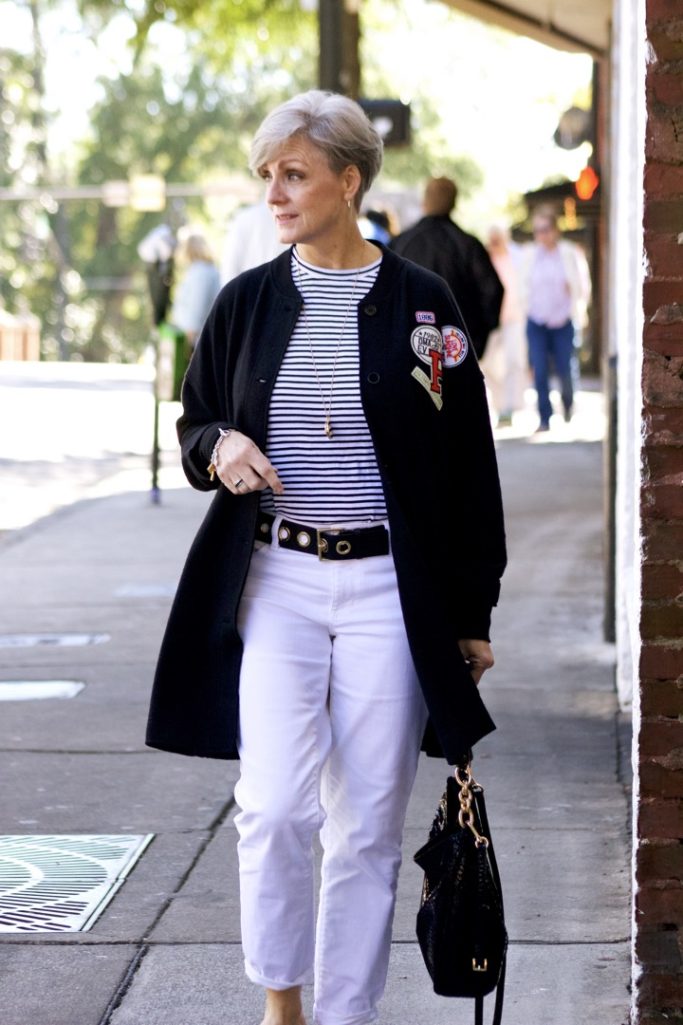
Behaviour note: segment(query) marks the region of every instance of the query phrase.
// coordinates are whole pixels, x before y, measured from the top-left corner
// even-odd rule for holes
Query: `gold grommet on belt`
[[[290,538],[290,531],[286,526],[281,526],[278,531],[278,539],[285,541]]]
[[[311,535],[305,531],[300,531],[296,536],[296,540],[300,547],[305,548],[309,547],[311,543]]]
[[[338,555],[346,555],[350,553],[352,547],[350,542],[346,540],[341,540],[336,543],[335,549]]]
[[[318,543],[318,550],[319,554],[323,554],[327,552],[329,548],[328,541],[324,538],[319,538]]]
[[[259,529],[262,534],[267,534],[269,531],[269,524],[266,522],[262,522],[260,525]]]

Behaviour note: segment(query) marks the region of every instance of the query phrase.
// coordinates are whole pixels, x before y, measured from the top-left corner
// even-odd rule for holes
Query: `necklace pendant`
[[[325,420],[324,431],[325,434],[330,440],[333,436],[333,432],[330,418],[328,415]]]

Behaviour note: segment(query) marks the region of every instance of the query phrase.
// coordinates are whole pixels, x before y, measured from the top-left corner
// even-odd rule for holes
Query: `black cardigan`
[[[485,247],[476,237],[465,232],[447,216],[426,216],[394,239],[389,245],[394,252],[442,276],[456,296],[478,359],[483,355],[489,334],[498,326],[504,289]]]
[[[472,350],[461,344],[464,335],[441,329],[463,327],[453,295],[441,279],[385,249],[376,283],[360,303],[358,315],[361,398],[374,444],[385,495],[398,585],[410,647],[430,715],[424,748],[453,762],[494,727],[459,650],[457,638],[488,638],[491,608],[497,602],[506,556],[500,488],[482,374]],[[277,373],[302,305],[290,271],[289,250],[270,263],[244,273],[222,289],[207,320],[183,383],[183,414],[177,423],[185,472],[194,488],[217,491],[189,552],[162,643],[152,693],[147,739],[150,746],[187,754],[221,758],[237,758],[238,698],[242,645],[236,627],[236,615],[252,552],[259,494],[233,495],[206,471],[220,426],[240,429],[265,452],[269,403]],[[457,341],[448,367],[428,348],[444,334]]]

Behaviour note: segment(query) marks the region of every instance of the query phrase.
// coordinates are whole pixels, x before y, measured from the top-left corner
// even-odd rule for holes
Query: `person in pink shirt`
[[[553,410],[550,398],[550,374],[552,368],[559,378],[562,404],[565,422],[571,420],[578,365],[575,349],[575,330],[584,326],[590,290],[590,280],[585,259],[577,246],[561,238],[554,212],[541,207],[533,214],[532,225],[534,241],[522,255],[520,280],[527,319],[527,334],[530,358],[538,402],[539,422],[538,431],[548,431]]]

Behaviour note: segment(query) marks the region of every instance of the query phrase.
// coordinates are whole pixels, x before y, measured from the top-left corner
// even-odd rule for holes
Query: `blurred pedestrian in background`
[[[174,279],[174,258],[178,243],[174,233],[167,223],[158,225],[146,234],[137,247],[138,254],[145,263],[147,271],[148,283],[152,305],[153,323],[159,325],[166,320]]]
[[[264,199],[242,208],[236,212],[229,226],[221,262],[221,282],[226,283],[245,270],[255,267],[272,259],[286,248],[279,240],[273,216]]]
[[[202,233],[197,231],[180,231],[180,240],[176,253],[180,275],[171,292],[172,304],[167,318],[160,326],[159,372],[166,367],[172,380],[168,397],[176,401],[180,399],[182,382],[194,349],[197,338],[220,288],[220,278],[208,241]]]
[[[456,205],[457,187],[453,180],[445,177],[431,178],[426,184],[423,200],[423,217],[413,226],[396,237],[390,244],[395,252],[440,275],[448,283],[461,311],[476,353],[479,358],[483,355],[490,332],[497,327],[503,295],[503,286],[482,243],[474,236],[464,231],[449,216]]]
[[[169,320],[173,327],[183,332],[191,351],[220,288],[220,277],[208,242],[203,234],[193,231],[181,241],[177,254],[178,258],[186,263],[186,268],[174,290],[173,295],[172,307]]]
[[[421,746],[453,763],[493,727],[476,685],[493,660],[488,631],[506,558],[499,480],[483,378],[450,289],[438,277],[363,238],[357,222],[362,198],[381,167],[382,140],[360,106],[349,98],[313,89],[280,105],[262,123],[252,145],[250,167],[263,178],[281,241],[291,248],[269,263],[244,273],[224,287],[205,326],[183,386],[183,414],[178,423],[184,470],[195,488],[217,492],[191,548],[166,630],[157,668],[147,738],[150,745],[187,754],[241,759],[236,789],[242,937],[247,976],[267,991],[263,1025],[305,1025],[300,986],[313,982],[315,1025],[372,1025],[386,981],[404,821]],[[316,928],[314,838],[320,836],[323,853]],[[452,512],[450,488],[455,487],[464,530],[443,530]]]
[[[539,207],[532,215],[533,242],[524,247],[520,262],[520,279],[522,298],[527,318],[526,324],[530,359],[537,398],[539,419],[538,432],[548,431],[553,410],[550,395],[550,376],[553,371],[559,377],[562,407],[565,421],[571,420],[579,371],[578,355],[576,346],[577,334],[586,325],[588,304],[590,297],[590,276],[586,258],[577,245],[561,238],[556,215],[552,209]]]
[[[393,237],[393,233],[391,227],[391,220],[388,212],[382,208],[368,207],[361,215],[359,219],[359,227],[364,238],[371,241],[375,240],[388,245]]]
[[[490,401],[496,413],[498,426],[510,426],[514,412],[524,409],[524,395],[529,379],[527,347],[524,316],[521,302],[519,276],[520,246],[511,241],[509,229],[501,225],[492,225],[488,231],[487,248],[493,265],[504,287],[499,326],[490,334],[481,365],[489,391]]]

